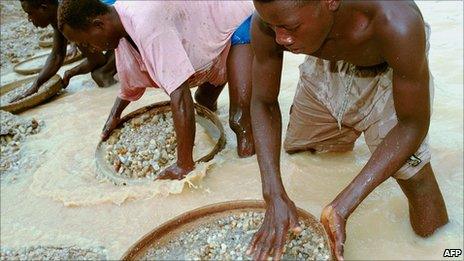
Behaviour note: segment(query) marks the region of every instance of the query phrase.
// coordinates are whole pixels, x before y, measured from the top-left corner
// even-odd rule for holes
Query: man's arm
[[[195,136],[195,126],[194,105],[188,84],[184,83],[181,86],[171,93],[171,106],[177,142],[177,162],[162,172],[159,177],[161,179],[183,179],[188,173],[194,169],[193,152],[193,148]]]
[[[66,56],[67,45],[68,41],[58,30],[54,29],[53,42],[53,46],[52,51],[49,56],[41,72],[40,72],[35,84],[39,87],[49,79],[56,74],[62,65]]]
[[[129,100],[125,100],[119,97],[117,97],[115,101],[109,116],[105,124],[101,135],[102,141],[106,141],[114,128],[119,124],[122,112],[130,103],[130,101]]]
[[[14,101],[20,100],[24,98],[37,92],[42,84],[43,84],[56,74],[62,65],[64,60],[66,56],[67,40],[58,30],[54,29],[53,42],[53,46],[52,51],[48,57],[45,64],[43,68],[39,74],[36,80],[27,91],[13,100]]]
[[[249,252],[253,254],[255,259],[262,260],[268,257],[273,250],[275,259],[279,259],[283,251],[288,230],[292,229],[298,232],[299,228],[296,207],[287,195],[281,179],[280,170],[281,132],[282,127],[280,107],[278,102],[283,58],[283,50],[274,42],[274,32],[264,24],[255,12],[252,24],[252,44],[255,54],[252,71],[252,89],[251,117],[256,149],[261,175],[263,196],[266,203],[266,211],[263,224],[260,229],[254,236],[250,245]]]
[[[86,74],[91,72],[95,69],[104,65],[106,61],[106,59],[102,52],[93,52],[81,46],[78,46],[83,55],[86,59],[78,65],[65,72],[63,79],[64,85],[64,87],[68,85],[71,78],[78,75]]]
[[[420,17],[406,21],[398,21],[388,26],[383,26],[378,35],[379,45],[385,59],[393,70],[393,97],[398,123],[390,131],[372,155],[367,163],[358,175],[336,198],[329,206],[324,209],[322,219],[326,226],[330,231],[333,249],[338,259],[343,259],[343,247],[345,238],[344,225],[340,226],[356,208],[375,188],[397,172],[406,162],[409,157],[415,153],[424,139],[428,131],[430,118],[429,70],[425,51],[426,47],[424,25]]]

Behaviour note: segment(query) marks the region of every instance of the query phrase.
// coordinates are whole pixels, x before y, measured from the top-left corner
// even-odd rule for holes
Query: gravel
[[[163,114],[155,114],[147,112],[123,124],[122,128],[115,130],[106,142],[106,159],[110,164],[114,166],[116,172],[122,177],[135,179],[138,178],[146,178],[155,179],[162,170],[175,162],[176,158],[176,147],[177,145],[171,112]]]
[[[252,260],[251,256],[246,255],[246,251],[253,235],[261,226],[265,214],[257,212],[243,212],[243,213],[232,215],[228,217],[219,218],[211,222],[183,232],[171,239],[165,244],[153,247],[147,251],[142,260]],[[330,258],[329,249],[324,240],[323,236],[316,233],[313,229],[302,222],[300,222],[303,231],[297,236],[289,234],[289,239],[284,250],[283,260],[327,260]]]
[[[43,122],[40,122],[35,119],[28,119],[17,116],[5,111],[0,110],[0,150],[1,154],[0,161],[0,175],[13,167],[18,167],[21,156],[20,150],[21,148],[21,143],[25,140],[27,136],[38,133],[43,125]]]
[[[104,249],[102,248],[85,249],[74,246],[68,247],[42,246],[37,246],[35,247],[26,247],[14,249],[2,247],[1,250],[1,260],[107,260],[107,256],[104,253]]]

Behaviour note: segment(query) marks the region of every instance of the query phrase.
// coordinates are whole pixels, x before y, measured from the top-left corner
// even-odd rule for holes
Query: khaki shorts
[[[386,66],[380,67],[375,70],[363,71],[350,64],[343,62],[339,62],[331,68],[329,61],[308,56],[304,63],[300,65],[300,78],[290,114],[290,119],[284,144],[284,149],[289,153],[308,150],[314,150],[320,152],[342,152],[352,150],[355,142],[362,132],[371,153],[375,151],[378,146],[397,123],[397,119],[393,101],[392,86],[392,69]],[[409,179],[422,169],[430,160],[431,156],[426,137],[417,151],[393,177],[400,179]],[[430,89],[431,105],[433,100],[433,79],[430,74],[429,85]],[[427,37],[431,31],[427,26]]]

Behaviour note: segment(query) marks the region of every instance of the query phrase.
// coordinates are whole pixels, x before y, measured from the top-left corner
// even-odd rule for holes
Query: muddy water
[[[96,89],[86,76],[73,80],[67,94],[23,114],[45,120],[46,126],[41,133],[32,137],[25,145],[29,155],[37,162],[36,167],[31,167],[18,174],[16,180],[3,180],[1,186],[1,245],[11,247],[41,245],[55,245],[104,246],[108,251],[109,258],[119,258],[126,249],[141,236],[156,226],[183,212],[211,203],[237,199],[260,199],[262,194],[256,158],[238,159],[234,150],[235,144],[234,137],[227,125],[227,92],[221,96],[219,115],[226,129],[229,142],[225,150],[210,167],[199,188],[186,187],[182,193],[167,196],[153,195],[147,190],[117,187],[95,179],[94,151],[100,133],[118,88]],[[462,2],[424,2],[418,3],[426,19],[432,26],[430,65],[436,84],[434,110],[430,132],[430,141],[433,155],[432,162],[448,208],[450,223],[428,239],[422,239],[414,234],[409,224],[407,202],[394,180],[387,181],[373,192],[353,214],[347,225],[346,259],[441,259],[444,248],[462,248],[463,242],[463,120],[463,63]],[[283,179],[288,192],[297,205],[319,216],[321,209],[357,174],[369,157],[369,152],[361,138],[352,152],[343,154],[326,154],[312,155],[304,153],[290,156],[283,153],[282,159]],[[297,68],[304,56],[286,55],[280,99],[285,127],[298,76]],[[126,112],[156,101],[167,99],[160,91],[148,91],[141,101],[130,105]],[[4,78],[15,78],[9,75]]]

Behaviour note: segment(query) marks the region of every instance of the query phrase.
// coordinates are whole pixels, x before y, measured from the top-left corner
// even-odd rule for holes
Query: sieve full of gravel
[[[19,87],[15,88],[1,96],[0,97],[0,105],[6,105],[10,103],[11,103],[12,100],[20,95],[24,94],[31,85],[33,83],[25,83]],[[39,90],[37,91],[40,91],[40,87]]]
[[[35,247],[31,247],[15,248],[17,249],[2,247],[1,250],[1,260],[69,260],[107,260],[106,254],[104,254],[103,248],[86,249],[73,246],[69,247],[41,246],[37,246]]]
[[[149,111],[124,123],[121,129],[116,129],[111,135],[106,143],[106,160],[112,165],[119,176],[132,179],[143,178],[155,179],[163,169],[173,164],[176,160],[176,140],[172,116],[172,112],[156,114]]]
[[[25,141],[27,136],[33,135],[39,132],[44,123],[35,119],[25,118],[0,110],[0,150],[1,154],[0,161],[0,175],[11,168],[16,166],[19,164],[21,143]]]
[[[180,233],[176,235],[164,244],[152,246],[140,260],[251,260],[252,256],[246,255],[246,251],[253,235],[260,228],[265,214],[261,212],[248,211],[231,215],[227,217],[218,218],[206,224],[199,225],[189,230]],[[319,234],[303,222],[299,222],[303,230],[299,235],[290,235],[284,250],[283,260],[329,260],[330,256],[329,249],[326,244],[323,236]]]

